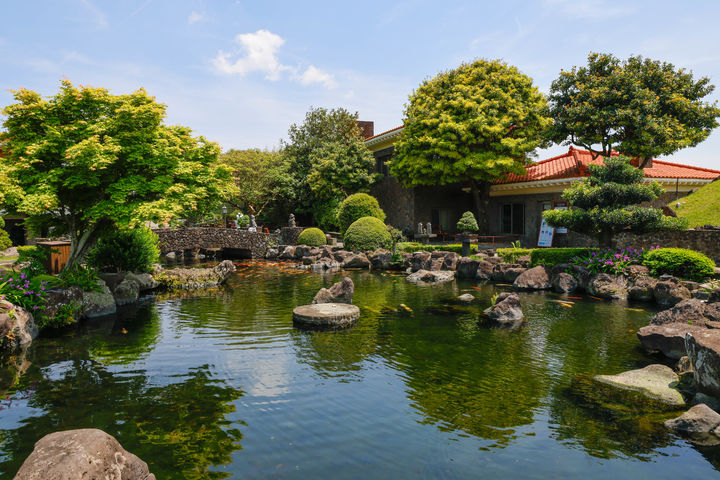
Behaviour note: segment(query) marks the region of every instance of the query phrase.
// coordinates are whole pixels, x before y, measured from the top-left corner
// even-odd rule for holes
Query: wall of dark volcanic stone
[[[216,228],[195,227],[191,228],[163,229],[152,230],[159,236],[159,246],[162,253],[187,250],[225,248],[241,249],[250,251],[253,258],[260,258],[264,256],[269,245],[278,243],[278,235],[256,232],[250,232],[240,229]]]
[[[615,236],[618,248],[634,247],[649,248],[653,246],[683,248],[695,250],[703,253],[714,260],[720,266],[720,228],[718,229],[696,229],[681,231],[675,231],[659,232],[636,235],[631,233],[621,233]],[[597,241],[590,237],[574,234],[571,238],[571,245],[576,246],[597,246]]]

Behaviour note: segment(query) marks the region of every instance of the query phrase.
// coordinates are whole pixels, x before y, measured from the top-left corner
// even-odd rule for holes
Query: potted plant
[[[462,248],[461,253],[463,257],[468,257],[470,254],[470,234],[478,232],[479,228],[475,217],[471,211],[465,211],[457,223],[457,228],[462,234],[461,240],[462,242]]]

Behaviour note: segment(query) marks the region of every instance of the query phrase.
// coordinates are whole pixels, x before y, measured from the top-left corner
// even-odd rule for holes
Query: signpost
[[[551,247],[554,235],[555,229],[547,224],[543,217],[541,224],[540,231],[537,243],[538,247]]]

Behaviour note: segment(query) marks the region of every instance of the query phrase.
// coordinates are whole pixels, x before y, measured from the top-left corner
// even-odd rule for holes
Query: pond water
[[[585,297],[563,306],[554,294],[520,294],[528,323],[516,332],[488,329],[477,320],[493,293],[508,288],[465,281],[429,288],[406,283],[404,276],[360,271],[347,272],[356,283],[355,302],[363,316],[354,328],[339,332],[308,332],[292,328],[292,307],[309,302],[317,290],[339,280],[341,275],[312,274],[265,262],[246,262],[224,288],[173,298],[159,298],[69,331],[56,338],[39,338],[24,355],[3,359],[0,386],[0,476],[10,479],[42,435],[62,429],[97,427],[115,436],[125,448],[146,461],[158,479],[273,478],[399,479],[404,478],[707,478],[720,476],[714,467],[720,464],[718,447],[697,447],[665,431],[658,418],[611,414],[583,404],[568,392],[574,374],[619,372],[659,361],[641,350],[634,333],[653,313],[647,306],[608,302]],[[468,290],[481,301],[465,311],[449,312],[437,305]],[[383,310],[403,303],[412,309],[413,316],[400,316]]]

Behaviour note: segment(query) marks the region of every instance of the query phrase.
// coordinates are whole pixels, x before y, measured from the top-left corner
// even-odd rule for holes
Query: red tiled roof
[[[598,156],[595,160],[589,151],[575,148],[571,146],[568,152],[533,164],[527,167],[525,175],[511,174],[493,183],[502,184],[578,177],[589,175],[587,164],[603,164],[603,156]],[[720,170],[715,170],[657,160],[653,160],[652,167],[644,168],[645,176],[649,178],[672,178],[705,179],[711,180],[720,176]]]

